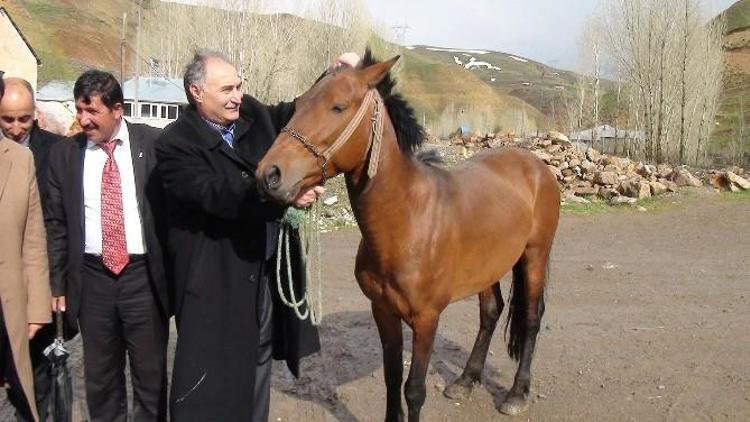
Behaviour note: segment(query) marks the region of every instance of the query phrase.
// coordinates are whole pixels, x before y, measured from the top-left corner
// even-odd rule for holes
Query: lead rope
[[[316,200],[309,212],[289,208],[282,221],[279,233],[277,248],[276,273],[277,289],[282,302],[293,310],[297,317],[301,320],[309,319],[314,326],[320,325],[322,318],[322,281],[320,237],[319,223],[320,219],[320,206]],[[294,286],[290,247],[289,232],[295,228],[299,230],[302,259],[305,270],[304,285],[304,296],[298,299],[298,295]],[[283,286],[281,275],[281,265],[284,258],[286,262],[286,274],[288,282],[288,296]],[[316,277],[312,279],[310,268],[312,263],[310,257],[312,248],[315,252]]]

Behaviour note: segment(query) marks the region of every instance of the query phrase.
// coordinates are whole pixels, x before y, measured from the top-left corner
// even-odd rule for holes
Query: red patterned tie
[[[102,255],[104,266],[117,276],[130,261],[127,251],[123,213],[121,180],[118,167],[113,155],[114,150],[117,145],[117,139],[100,143],[102,150],[106,152],[108,156],[103,169],[101,191],[101,217],[102,239]]]

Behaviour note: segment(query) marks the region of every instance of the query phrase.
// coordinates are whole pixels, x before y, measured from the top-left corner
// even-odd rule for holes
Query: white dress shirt
[[[120,173],[123,211],[127,249],[128,254],[142,254],[146,252],[139,208],[138,203],[130,144],[129,133],[125,121],[121,120],[119,127],[113,138],[119,140],[113,155]],[[95,142],[88,140],[84,158],[83,185],[85,236],[85,253],[97,255],[102,255],[101,202],[101,188],[103,169],[108,156]]]

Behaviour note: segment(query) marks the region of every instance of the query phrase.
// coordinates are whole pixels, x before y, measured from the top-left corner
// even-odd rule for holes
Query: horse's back
[[[559,209],[559,188],[555,178],[543,161],[530,151],[521,148],[505,147],[506,148],[489,149],[479,152],[459,165],[453,171],[454,177],[463,183],[467,182],[477,184],[481,182],[493,184],[501,184],[505,189],[513,191],[524,198],[532,204],[542,199],[547,205],[555,203]]]

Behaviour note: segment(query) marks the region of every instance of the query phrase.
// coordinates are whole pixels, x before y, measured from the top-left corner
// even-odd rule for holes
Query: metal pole
[[[142,1],[138,1],[138,10],[136,40],[135,63],[135,76],[134,81],[135,83],[133,104],[134,110],[133,115],[136,116],[141,117],[141,113],[139,101],[139,85],[141,53],[141,19]]]
[[[120,81],[121,85],[124,85],[125,79],[125,70],[124,72],[125,64],[126,42],[125,36],[126,38],[126,23],[127,13],[123,13],[122,26],[121,44],[120,55]]]

